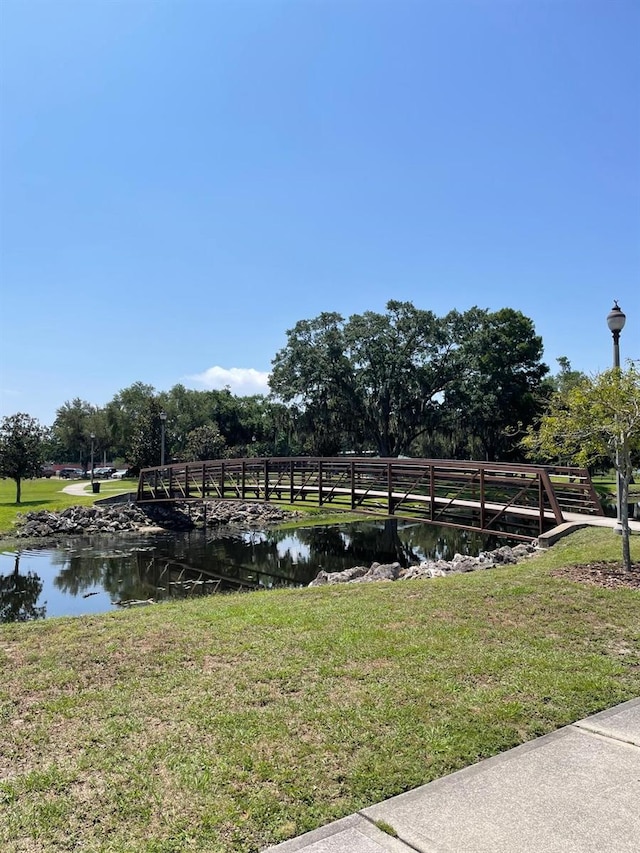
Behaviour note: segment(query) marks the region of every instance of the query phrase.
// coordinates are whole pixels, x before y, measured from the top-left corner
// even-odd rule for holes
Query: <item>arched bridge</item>
[[[275,500],[293,503],[305,501],[384,516],[393,516],[527,539],[533,538],[567,520],[567,515],[604,515],[587,470],[573,467],[430,459],[270,457],[183,463],[144,469],[140,472],[137,502],[182,501],[210,499]]]

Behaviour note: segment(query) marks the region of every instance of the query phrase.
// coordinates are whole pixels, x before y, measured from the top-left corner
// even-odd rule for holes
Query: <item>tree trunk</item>
[[[629,518],[628,509],[629,485],[629,477],[626,473],[620,477],[621,492],[620,519],[622,530],[622,542],[623,568],[627,571],[631,571],[630,538]]]
[[[21,502],[21,480],[20,476],[15,478],[16,486],[16,504],[20,504]]]

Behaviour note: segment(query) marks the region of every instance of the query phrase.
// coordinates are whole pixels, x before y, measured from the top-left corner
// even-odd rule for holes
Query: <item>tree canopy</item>
[[[165,460],[185,460],[211,454],[239,457],[247,455],[334,455],[341,452],[376,453],[381,456],[415,455],[460,458],[510,459],[522,455],[518,435],[537,418],[554,387],[541,360],[542,343],[530,319],[509,307],[493,312],[475,307],[464,312],[452,311],[442,317],[405,301],[391,300],[383,312],[368,311],[345,318],[334,312],[324,312],[314,318],[300,320],[288,331],[286,345],[274,356],[270,396],[239,397],[225,389],[197,391],[180,384],[161,392],[140,380],[121,390],[102,409],[76,397],[59,407],[46,450],[48,461],[79,464],[86,469],[93,443],[95,453],[133,468],[156,464],[160,459],[161,429],[160,411],[165,413]],[[575,374],[565,359],[560,380],[567,383]]]
[[[384,314],[369,311],[346,320],[338,314],[321,314],[316,319],[299,321],[287,334],[287,345],[275,356],[270,384],[273,393],[286,403],[298,402],[307,428],[313,427],[311,452],[322,454],[363,447],[376,450],[383,457],[410,453],[419,439],[422,446],[433,442],[434,434],[449,430],[465,437],[456,450],[462,455],[471,455],[477,445],[487,459],[517,451],[518,443],[513,436],[519,427],[529,425],[540,410],[544,397],[541,382],[548,369],[541,361],[542,345],[530,319],[511,308],[492,313],[476,307],[464,313],[453,311],[441,318],[408,302],[390,301]]]
[[[454,328],[458,348],[459,371],[447,390],[445,398],[447,417],[452,420],[458,435],[462,437],[466,455],[491,460],[511,458],[519,452],[518,441],[513,437],[520,429],[532,423],[544,403],[546,395],[542,381],[549,369],[541,362],[543,348],[542,339],[536,335],[532,321],[520,312],[506,308],[492,313],[475,308],[459,316]]]
[[[43,460],[43,451],[44,443],[47,437],[47,431],[36,419],[25,413],[19,413],[3,418],[0,424],[0,475],[14,480],[16,484],[16,503],[21,503],[21,481],[26,478],[39,476]]]
[[[91,455],[91,434],[95,434],[94,451],[99,453],[101,449],[108,449],[111,440],[105,412],[92,404],[79,398],[75,398],[71,401],[66,401],[57,411],[52,430],[56,451],[63,461],[76,461],[85,471],[89,463]]]
[[[530,428],[523,443],[529,456],[537,460],[564,458],[582,465],[588,465],[604,456],[611,458],[620,477],[621,490],[620,513],[623,536],[623,562],[627,569],[631,568],[628,515],[628,494],[634,466],[640,454],[640,371],[632,364],[625,370],[614,368],[572,384],[552,397],[548,410],[536,428]]]

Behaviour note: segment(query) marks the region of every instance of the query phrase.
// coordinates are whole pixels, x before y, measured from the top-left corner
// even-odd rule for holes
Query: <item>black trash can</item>
[[[96,494],[100,492],[100,482],[95,482],[95,480],[92,484],[92,490],[94,494]]]

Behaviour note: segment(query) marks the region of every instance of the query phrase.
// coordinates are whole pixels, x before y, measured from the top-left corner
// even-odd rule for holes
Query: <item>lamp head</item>
[[[159,417],[161,421],[165,422],[167,419],[167,414],[164,410],[159,413]]]
[[[621,332],[625,324],[626,316],[622,311],[618,305],[617,300],[614,300],[614,305],[607,317],[607,324],[611,332]]]

